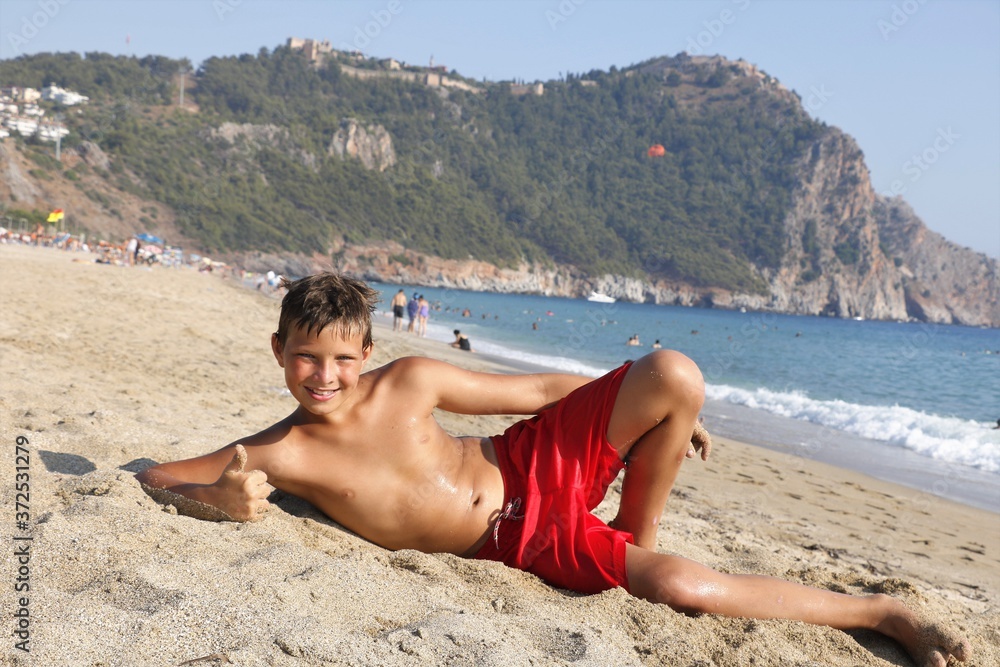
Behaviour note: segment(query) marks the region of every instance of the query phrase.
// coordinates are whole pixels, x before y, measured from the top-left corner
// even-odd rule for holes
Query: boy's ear
[[[283,351],[283,347],[280,341],[279,341],[277,333],[272,333],[271,340],[271,345],[272,351],[280,367],[284,369]]]
[[[370,358],[374,348],[374,342],[370,346],[362,351],[362,365],[364,365]]]

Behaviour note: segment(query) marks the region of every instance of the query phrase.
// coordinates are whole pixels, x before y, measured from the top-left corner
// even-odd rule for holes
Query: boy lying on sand
[[[361,373],[372,352],[371,319],[378,294],[363,283],[333,274],[319,274],[289,283],[271,348],[299,405],[288,417],[255,435],[201,457],[154,466],[136,476],[142,484],[212,506],[237,521],[252,520],[267,508],[272,486],[305,499],[342,525],[384,548],[442,552],[501,562],[533,573],[557,586],[589,594],[620,586],[635,595],[686,613],[714,613],[732,616],[794,619],[841,629],[872,628],[899,641],[920,665],[944,666],[950,657],[965,660],[970,651],[967,641],[924,620],[898,600],[884,595],[854,597],[765,576],[724,574],[687,559],[654,551],[660,516],[685,456],[708,458],[710,442],[696,422],[705,394],[698,366],[678,352],[658,350],[595,380],[564,374],[500,375],[470,372],[436,360],[410,357]],[[493,438],[452,437],[432,417],[435,408],[462,414],[535,414]],[[625,470],[619,514],[607,525],[591,513],[621,469]]]

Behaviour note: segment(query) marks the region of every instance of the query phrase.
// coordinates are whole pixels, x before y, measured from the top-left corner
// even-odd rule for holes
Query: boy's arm
[[[260,470],[244,471],[248,455],[241,444],[226,447],[208,455],[154,466],[137,474],[136,478],[157,501],[173,503],[181,513],[205,519],[245,521],[253,520],[269,506],[267,498],[271,491],[266,474]],[[221,516],[210,508],[221,511]]]
[[[423,358],[409,358],[396,361],[405,363],[402,373],[421,395],[431,394],[436,397],[436,407],[459,414],[535,414],[557,402],[574,390],[591,381],[589,377],[555,373],[508,375],[472,372],[440,361]],[[712,448],[711,436],[700,423],[696,423],[691,438],[691,447],[687,453],[687,458],[694,458],[700,452],[702,460],[707,460]]]
[[[466,370],[441,361],[425,358],[412,357],[398,360],[400,374],[406,383],[412,383],[421,394],[434,396],[436,407],[451,412],[462,414],[535,414],[550,406],[577,388],[591,381],[588,377],[558,373],[518,374],[513,375],[484,373]]]

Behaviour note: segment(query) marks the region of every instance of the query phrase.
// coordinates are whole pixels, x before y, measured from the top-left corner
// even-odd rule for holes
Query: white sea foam
[[[478,352],[492,355],[517,362],[522,362],[538,366],[542,366],[556,371],[583,375],[591,377],[597,377],[606,373],[609,369],[585,363],[577,359],[566,357],[534,353],[524,350],[516,349],[491,341],[477,338],[472,340],[473,347]],[[455,339],[451,329],[446,326],[428,323],[427,337],[439,341],[450,343]]]
[[[810,398],[806,392],[781,392],[761,388],[750,390],[719,384],[710,384],[706,390],[707,398],[740,405],[779,416],[808,422],[911,451],[919,455],[977,469],[989,473],[1000,473],[1000,430],[993,430],[993,425],[964,418],[940,416],[912,408],[896,405],[887,407],[853,403],[843,400],[819,400]],[[573,358],[556,354],[520,349],[517,342],[490,340],[472,333],[474,348],[480,352],[572,373],[596,377],[609,370],[613,362],[603,368],[600,361]],[[429,327],[428,336],[448,343],[454,339],[450,328],[439,321]]]
[[[840,400],[815,400],[800,392],[778,392],[762,388],[748,390],[722,385],[708,385],[706,395],[710,398],[766,411],[773,414],[806,421],[908,449],[924,456],[969,466],[988,472],[1000,473],[1000,430],[991,429],[990,425],[970,420],[938,416],[899,406],[872,406],[855,404]]]
[[[599,377],[610,369],[603,369],[581,362],[576,359],[565,357],[543,355],[520,351],[516,351],[484,343],[480,350],[484,352],[509,359],[546,367],[558,371],[592,377]]]

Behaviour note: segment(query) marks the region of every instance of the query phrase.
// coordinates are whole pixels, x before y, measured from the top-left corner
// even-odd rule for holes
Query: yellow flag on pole
[[[64,218],[64,213],[63,209],[56,209],[50,213],[47,219],[47,222],[52,223],[58,222]]]

